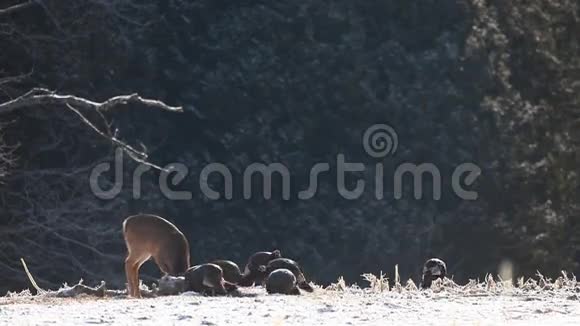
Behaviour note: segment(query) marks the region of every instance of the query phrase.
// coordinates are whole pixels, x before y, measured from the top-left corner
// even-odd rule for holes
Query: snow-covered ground
[[[518,289],[495,291],[440,289],[440,291],[394,290],[381,292],[369,289],[346,288],[338,291],[321,289],[298,296],[269,295],[261,288],[242,289],[243,297],[205,297],[193,293],[145,299],[79,297],[75,298],[64,298],[21,296],[0,298],[0,325],[72,325],[95,324],[136,325],[308,325],[519,325],[580,325],[580,287],[570,287],[559,289],[522,291]]]

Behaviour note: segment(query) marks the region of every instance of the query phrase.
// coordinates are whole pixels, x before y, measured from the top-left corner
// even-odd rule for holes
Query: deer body
[[[189,245],[187,239],[183,234],[175,225],[163,218],[155,215],[142,214],[127,217],[123,223],[123,233],[128,252],[125,262],[125,268],[127,280],[128,294],[134,297],[140,297],[139,280],[139,269],[143,263],[152,258],[161,271],[168,275],[176,276],[184,274],[190,265]]]

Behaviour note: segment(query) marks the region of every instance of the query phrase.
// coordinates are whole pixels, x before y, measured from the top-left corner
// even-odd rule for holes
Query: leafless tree
[[[81,275],[93,279],[117,280],[122,274],[122,270],[105,266],[109,264],[121,268],[123,257],[118,254],[122,244],[119,234],[119,218],[126,212],[125,197],[104,203],[98,201],[86,188],[90,170],[94,164],[66,169],[20,170],[12,175],[9,169],[15,165],[14,146],[0,142],[0,173],[9,184],[20,184],[19,192],[8,189],[0,190],[0,200],[6,204],[3,214],[10,219],[0,231],[0,269],[7,281],[19,283],[24,282],[24,275],[15,261],[15,257],[32,257],[31,268],[41,272],[37,279],[45,286],[57,287],[54,281],[67,270],[74,269]],[[84,126],[115,145],[121,147],[137,162],[158,167],[147,160],[147,154],[117,138],[105,116],[117,107],[131,105],[135,110],[149,108],[179,113],[182,108],[170,106],[160,101],[143,98],[136,94],[117,96],[102,102],[96,102],[73,95],[62,95],[43,89],[34,89],[18,97],[0,104],[0,118],[19,110],[40,109],[46,111],[60,111],[72,112]],[[55,134],[49,136],[55,148],[62,143],[61,135]],[[102,128],[90,120],[89,115],[100,117]],[[113,272],[118,271],[117,275],[103,275],[103,271]]]
[[[120,221],[127,212],[127,192],[123,192],[117,199],[105,202],[97,198],[89,191],[88,182],[91,169],[95,164],[112,159],[113,149],[120,146],[134,162],[161,169],[155,162],[150,161],[146,147],[135,145],[136,140],[121,137],[123,125],[113,120],[118,110],[160,110],[170,114],[182,111],[181,107],[133,94],[113,96],[101,101],[93,100],[90,89],[64,87],[68,92],[55,91],[50,89],[63,89],[62,85],[47,84],[35,66],[46,65],[45,53],[58,57],[78,59],[55,62],[63,80],[83,80],[79,68],[85,59],[76,48],[78,43],[89,42],[95,33],[109,38],[105,44],[122,52],[128,47],[132,32],[146,27],[157,19],[152,3],[129,0],[87,0],[66,2],[58,0],[19,0],[0,6],[0,48],[13,52],[5,57],[0,54],[0,290],[27,284],[27,279],[19,261],[20,256],[25,259],[41,287],[57,287],[62,282],[77,282],[64,276],[74,275],[95,280],[105,279],[110,284],[120,285],[123,279],[122,264],[124,248],[120,232]],[[18,125],[30,120],[43,123],[43,143],[20,143]],[[31,164],[36,158],[63,153],[66,164],[55,168]],[[27,67],[6,64],[7,59],[23,56],[31,66]],[[28,24],[32,20],[39,20],[43,25]],[[103,99],[103,92],[93,96]]]

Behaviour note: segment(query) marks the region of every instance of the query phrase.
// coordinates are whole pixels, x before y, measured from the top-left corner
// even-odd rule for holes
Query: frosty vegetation
[[[87,287],[80,282],[73,286],[63,285],[58,291],[49,291],[34,296],[28,291],[12,292],[0,299],[0,318],[14,322],[32,322],[40,324],[56,321],[60,324],[91,323],[103,324],[112,323],[139,323],[172,322],[176,324],[185,324],[197,321],[204,325],[238,324],[242,325],[261,324],[285,325],[300,324],[339,325],[362,325],[389,322],[403,325],[419,325],[427,322],[431,325],[449,325],[455,323],[475,323],[481,325],[514,324],[544,321],[548,324],[571,324],[580,317],[580,285],[576,278],[564,272],[558,278],[550,279],[540,274],[530,279],[505,280],[489,275],[482,281],[473,280],[462,286],[447,278],[434,281],[431,289],[419,290],[412,280],[401,283],[396,275],[391,283],[384,275],[362,274],[365,281],[362,288],[356,285],[347,285],[343,278],[326,287],[315,286],[315,292],[298,296],[269,295],[260,287],[241,289],[239,294],[223,297],[209,297],[190,292],[171,295],[160,295],[163,285],[148,287],[142,284],[142,293],[147,299],[127,299],[125,291],[107,289],[104,283],[95,288]]]

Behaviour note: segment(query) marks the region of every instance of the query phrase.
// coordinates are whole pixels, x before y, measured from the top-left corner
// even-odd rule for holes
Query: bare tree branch
[[[4,123],[0,123],[0,184],[3,184],[3,180],[7,175],[10,168],[16,164],[16,159],[14,153],[18,148],[20,144],[10,145],[6,144],[3,138],[4,138],[3,128],[8,124]]]
[[[17,11],[27,8],[36,3],[36,1],[31,0],[18,4],[2,9],[0,9],[0,16],[16,12]]]
[[[129,104],[138,104],[172,112],[183,112],[182,107],[170,106],[158,100],[148,99],[143,98],[137,94],[123,95],[110,98],[103,102],[96,102],[80,97],[72,95],[61,95],[49,90],[40,88],[36,88],[12,100],[0,104],[0,114],[6,114],[21,109],[32,106],[41,105],[63,105],[67,107],[81,118],[81,121],[103,137],[122,148],[131,158],[137,162],[151,167],[155,169],[164,171],[164,169],[147,161],[148,155],[144,152],[136,149],[117,138],[110,129],[110,125],[106,120],[103,113],[109,111],[117,106]],[[81,113],[79,109],[92,110],[98,114],[105,124],[106,130],[102,130],[97,127],[86,117]],[[17,76],[6,79],[0,79],[0,83],[18,80],[22,76]],[[0,164],[0,177],[6,173]]]
[[[60,95],[46,89],[39,89],[37,88],[13,100],[8,101],[4,103],[0,103],[0,114],[9,113],[16,110],[35,105],[64,105],[68,104],[78,108],[87,109],[91,109],[101,111],[108,111],[117,106],[127,104],[139,104],[173,112],[183,112],[182,107],[178,107],[170,106],[158,100],[148,99],[143,98],[137,94],[124,95],[113,97],[103,102],[96,102],[72,95]]]
[[[121,147],[131,158],[137,162],[151,167],[155,169],[168,172],[164,169],[154,164],[147,161],[147,154],[136,149],[120,140],[115,136],[110,134],[110,132],[106,133],[97,128],[94,124],[89,121],[82,113],[69,104],[67,103],[67,107],[74,112],[80,117],[83,122],[96,132],[103,137],[108,139],[115,144]]]
[[[0,85],[11,83],[19,82],[32,75],[32,72],[15,76],[12,76],[0,78]]]

